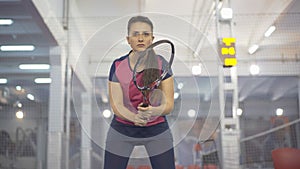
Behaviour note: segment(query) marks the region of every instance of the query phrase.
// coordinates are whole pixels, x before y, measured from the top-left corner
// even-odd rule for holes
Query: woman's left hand
[[[138,105],[137,110],[138,108],[138,113],[140,114],[143,119],[148,120],[149,120],[152,115],[151,106],[152,105],[150,105],[146,107],[141,106],[144,104],[142,103]]]

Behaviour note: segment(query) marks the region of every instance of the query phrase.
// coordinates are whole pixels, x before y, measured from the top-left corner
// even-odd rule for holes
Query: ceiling
[[[38,63],[49,64],[49,47],[57,45],[55,40],[46,26],[31,0],[0,0],[0,18],[10,18],[14,21],[12,25],[8,26],[6,25],[0,26],[0,45],[19,45],[23,44],[30,45],[35,45],[35,50],[31,52],[8,52],[0,51],[0,78],[7,78],[7,84],[0,84],[1,93],[0,98],[2,104],[13,104],[17,101],[26,102],[32,102],[26,98],[27,94],[32,94],[35,98],[35,102],[45,102],[48,100],[49,86],[48,84],[42,84],[38,85],[34,83],[34,79],[38,77],[49,77],[49,70],[21,70],[18,68],[19,64],[31,64]],[[15,90],[17,85],[21,86],[23,90]]]
[[[238,62],[245,62],[256,61],[271,62],[275,61],[298,62],[300,59],[300,33],[299,29],[300,25],[300,0],[231,0],[231,5],[234,12],[232,31],[237,40],[237,44]],[[14,19],[14,23],[10,26],[0,26],[0,45],[7,44],[32,44],[36,46],[35,50],[31,52],[0,52],[0,78],[8,78],[8,84],[0,84],[1,93],[0,98],[0,104],[14,104],[17,100],[29,102],[26,96],[30,92],[36,98],[35,102],[48,103],[49,84],[34,84],[34,78],[39,77],[49,77],[50,70],[22,70],[18,69],[18,65],[22,63],[50,63],[49,52],[49,48],[58,44],[43,21],[35,6],[31,0],[0,0],[0,18],[10,18]],[[168,0],[163,2],[159,0],[136,0],[126,4],[123,0],[106,1],[102,0],[97,1],[93,0],[79,0],[72,2],[77,4],[80,13],[87,22],[79,27],[87,30],[82,34],[88,37],[102,26],[108,23],[112,19],[133,13],[144,12],[151,12],[171,15],[182,18],[201,31],[209,39],[214,41],[216,34],[212,8],[213,2],[205,0],[201,1],[197,0],[177,1]],[[239,96],[241,101],[251,97],[265,98],[267,97],[271,100],[276,100],[287,97],[297,97],[299,81],[296,77],[285,77],[270,73],[270,76],[262,76],[258,77],[246,76],[239,78]],[[267,28],[273,24],[277,25],[277,29],[271,37],[267,39],[262,37]],[[258,44],[262,47],[253,55],[249,55],[247,52],[248,47],[253,44]],[[91,65],[100,61],[97,56],[90,56]],[[181,76],[177,78],[178,82],[191,80],[186,77]],[[24,90],[18,92],[15,88],[16,84],[22,86]],[[105,86],[105,78],[101,77],[98,83]],[[187,92],[193,94],[196,89],[190,88]],[[199,92],[205,94],[205,88]],[[154,19],[159,23],[159,18]],[[208,83],[198,83],[201,84],[208,85]],[[95,23],[93,19],[100,22]],[[177,31],[174,27],[172,31]]]

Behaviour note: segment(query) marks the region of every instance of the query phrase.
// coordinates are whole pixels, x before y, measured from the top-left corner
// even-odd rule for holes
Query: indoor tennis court
[[[153,23],[153,42],[167,40],[174,44],[174,59],[171,66],[174,83],[173,111],[164,117],[172,133],[175,169],[300,169],[300,163],[300,0],[124,0],[0,0],[0,169],[103,169],[108,132],[115,115],[111,105],[110,76],[111,66],[117,58],[131,53],[128,22],[131,17],[140,15],[148,17]],[[149,157],[149,151],[144,145],[137,143],[132,151],[126,169],[154,169]],[[168,151],[170,147],[157,147],[161,153]],[[116,144],[115,148],[121,153],[126,148]],[[132,80],[131,76],[120,78]]]

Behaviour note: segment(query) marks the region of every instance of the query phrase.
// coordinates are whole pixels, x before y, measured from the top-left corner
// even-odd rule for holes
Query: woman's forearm
[[[112,108],[115,115],[122,119],[132,122],[134,122],[135,114],[127,109],[126,107],[121,104],[120,104],[117,106],[112,105]]]
[[[172,111],[174,106],[172,105],[174,104],[169,104],[165,103],[167,104],[162,104],[159,106],[152,106],[148,109],[150,109],[151,112],[152,110],[152,116],[164,116],[170,114]]]

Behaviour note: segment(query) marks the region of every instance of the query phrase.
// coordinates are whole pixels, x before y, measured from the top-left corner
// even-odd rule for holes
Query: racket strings
[[[160,40],[150,45],[145,51],[137,52],[136,55],[138,55],[138,59],[134,67],[133,74],[133,81],[136,87],[142,92],[143,96],[143,102],[145,105],[149,105],[149,96],[152,95],[152,91],[160,87],[160,83],[164,78],[170,70],[171,65],[173,61],[174,55],[174,47],[173,43],[167,40]],[[153,100],[159,100],[158,98]],[[157,98],[153,96],[152,98]]]
[[[148,53],[148,55],[145,63],[146,63],[142,80],[143,82],[143,86],[147,86],[152,85],[152,83],[156,81],[160,76],[161,71],[160,70],[158,67],[158,59],[154,51],[152,50],[151,49]]]

